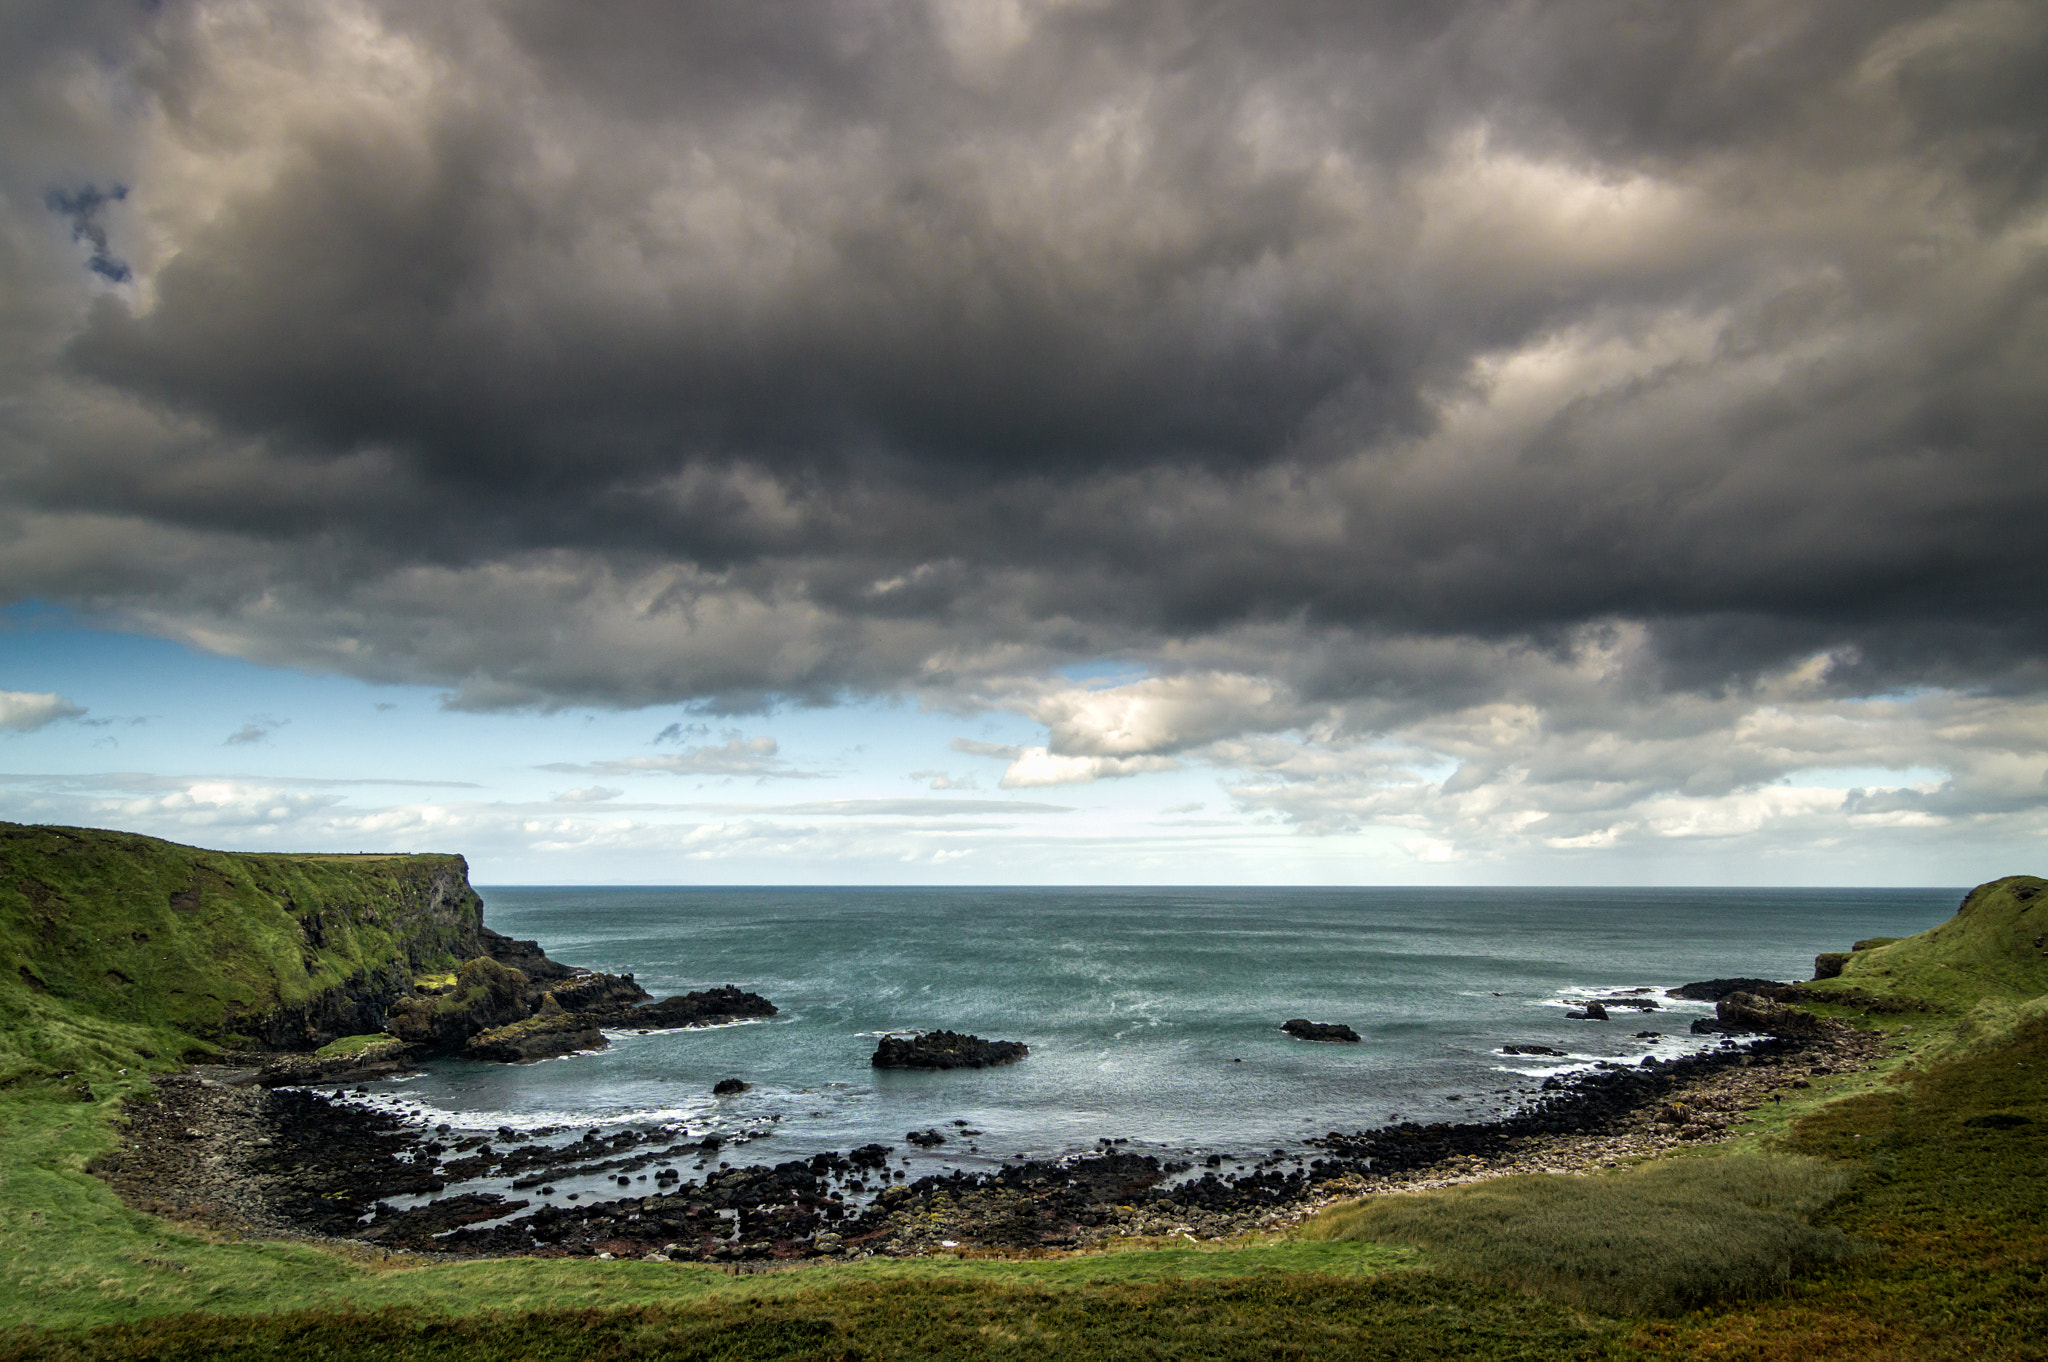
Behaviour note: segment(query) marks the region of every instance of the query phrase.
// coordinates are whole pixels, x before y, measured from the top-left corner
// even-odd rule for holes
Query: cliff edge
[[[0,823],[0,989],[10,1021],[52,1006],[79,1017],[165,1029],[232,1048],[308,1049],[342,1036],[381,1031],[391,1004],[413,994],[420,974],[450,970],[490,949],[480,899],[468,883],[466,862],[458,855],[336,855],[215,852],[117,831]]]
[[[1937,1010],[1962,1010],[1989,999],[2018,1003],[2048,995],[2048,880],[2032,875],[2013,875],[1983,883],[1967,893],[1954,916],[1927,930],[1906,938],[1873,938],[1858,942],[1851,951],[1825,954],[1816,959],[1816,979],[1799,989],[1805,1000],[1856,1002],[1880,1011],[1898,1011],[1899,999],[1913,1000]]]

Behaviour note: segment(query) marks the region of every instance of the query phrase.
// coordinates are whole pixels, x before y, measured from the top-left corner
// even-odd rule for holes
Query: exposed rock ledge
[[[1778,1001],[1749,993],[1737,992],[1716,1003],[1716,1019],[1696,1019],[1690,1027],[1693,1034],[1766,1034],[1784,1037],[1813,1036],[1846,1029],[1840,1025]]]
[[[882,1038],[871,1060],[872,1067],[880,1069],[932,1069],[979,1068],[1013,1063],[1029,1055],[1029,1047],[1019,1042],[985,1040],[975,1036],[940,1030],[905,1038],[890,1036]]]
[[[1361,1036],[1346,1023],[1317,1023],[1299,1017],[1284,1022],[1280,1029],[1296,1039],[1319,1042],[1356,1043],[1362,1040]]]
[[[727,985],[719,989],[698,991],[639,1007],[613,989],[610,996],[601,996],[596,1005],[573,1011],[564,1005],[564,993],[572,1003],[592,991],[586,986],[587,979],[616,980],[617,976],[585,976],[546,993],[533,1016],[480,1032],[468,1040],[462,1051],[468,1058],[509,1062],[529,1061],[608,1047],[600,1027],[646,1030],[709,1026],[777,1014],[778,1008],[765,997]]]

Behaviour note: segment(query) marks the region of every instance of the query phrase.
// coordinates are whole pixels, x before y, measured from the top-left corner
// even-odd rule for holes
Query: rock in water
[[[1582,1010],[1567,1011],[1566,1015],[1567,1019],[1609,1021],[1605,1007],[1600,1002],[1588,1002]]]
[[[933,1069],[978,1068],[1013,1063],[1029,1054],[1028,1046],[1014,1041],[989,1041],[973,1036],[941,1030],[905,1038],[890,1036],[882,1038],[871,1060],[872,1067],[883,1069]]]
[[[745,1018],[770,1017],[778,1014],[777,1006],[760,994],[743,991],[729,984],[719,988],[675,996],[620,1014],[622,1023],[633,1026],[669,1028],[716,1025]]]
[[[1520,1045],[1510,1044],[1502,1047],[1502,1053],[1513,1055],[1527,1055],[1561,1057],[1567,1057],[1567,1052],[1542,1045]]]
[[[1355,1043],[1361,1041],[1361,1036],[1348,1025],[1340,1023],[1316,1023],[1300,1018],[1286,1021],[1280,1029],[1295,1038],[1310,1041]]]

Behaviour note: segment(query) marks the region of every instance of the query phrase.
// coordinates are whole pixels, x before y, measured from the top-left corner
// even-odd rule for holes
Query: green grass
[[[315,1050],[315,1058],[326,1059],[342,1058],[361,1053],[373,1047],[395,1042],[396,1038],[387,1033],[379,1032],[370,1034],[341,1037]]]
[[[2038,1007],[2001,1037],[1982,1037],[1970,1050],[1908,1072],[1902,1084],[1832,1103],[1795,1123],[1786,1144],[1796,1152],[1837,1162],[1852,1178],[1847,1194],[1817,1217],[1821,1224],[1878,1246],[1878,1254],[1792,1283],[1771,1299],[1725,1307],[1684,1322],[1646,1330],[1640,1342],[1677,1356],[1783,1359],[1841,1356],[1875,1359],[2048,1357],[2048,1014]]]
[[[472,940],[480,909],[459,856],[317,857],[212,852],[128,833],[0,823],[0,1018],[9,1030],[41,1024],[40,1016],[66,1016],[73,1026],[128,1023],[157,1028],[159,1040],[244,1042],[241,1031],[253,1017],[301,1005],[357,976],[387,974],[402,983],[422,968],[453,968],[457,946]],[[39,1060],[16,1041],[12,1055],[24,1067],[0,1071],[0,1086],[77,1065]],[[181,1050],[142,1057],[169,1064]]]
[[[1606,1176],[1521,1175],[1421,1195],[1374,1198],[1325,1211],[1304,1229],[1322,1239],[1408,1242],[1428,1251],[1431,1264],[1471,1281],[1532,1291],[1578,1306],[1617,1315],[1670,1316],[1726,1298],[1776,1291],[1797,1273],[1853,1256],[1857,1249],[1837,1230],[1815,1229],[1807,1218],[1843,1191],[1847,1176],[1816,1158],[1749,1156],[1673,1159]]]
[[[12,1350],[0,1343],[0,1362],[22,1359],[347,1358],[394,1359],[817,1358],[1326,1358],[1436,1359],[1449,1356],[1544,1361],[1617,1357],[1618,1327],[1533,1298],[1414,1274],[1359,1279],[1285,1275],[1109,1284],[1080,1289],[960,1280],[851,1283],[801,1296],[537,1312],[483,1312],[456,1319],[412,1310],[356,1314],[293,1314],[227,1321],[187,1315],[68,1339],[21,1338]]]
[[[1872,938],[1851,954],[1839,978],[1805,984],[1801,992],[1810,997],[1842,996],[1850,1009],[1868,1009],[1871,997],[1910,999],[1926,1005],[1933,1011],[1960,1014],[1988,1001],[2015,1003],[2048,995],[2048,951],[2032,943],[2048,931],[2048,880],[2021,874],[1983,884],[1967,895],[1956,916],[1917,936],[1900,939]]]

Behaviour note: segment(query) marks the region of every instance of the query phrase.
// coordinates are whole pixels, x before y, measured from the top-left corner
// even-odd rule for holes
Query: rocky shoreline
[[[1501,1120],[1329,1132],[1299,1150],[1164,1161],[1105,1139],[1092,1154],[907,1178],[892,1147],[878,1144],[771,1164],[729,1167],[738,1149],[673,1125],[584,1134],[499,1130],[494,1137],[429,1130],[331,1094],[258,1083],[259,1070],[201,1069],[157,1080],[155,1100],[130,1103],[123,1147],[94,1168],[136,1209],[231,1231],[331,1240],[378,1250],[461,1256],[600,1256],[754,1263],[941,1252],[1010,1254],[1081,1249],[1110,1239],[1170,1236],[1212,1240],[1285,1224],[1338,1197],[1440,1186],[1517,1172],[1575,1172],[1728,1138],[1728,1127],[1777,1091],[1871,1064],[1882,1042],[1834,1023],[1728,1039],[1706,1053],[1630,1066],[1609,1063],[1545,1083],[1537,1100]],[[555,1181],[617,1188],[606,1196],[556,1195]],[[490,1175],[512,1194],[460,1192],[460,1184]],[[1723,1002],[1723,1015],[1763,1001],[1747,993]]]

